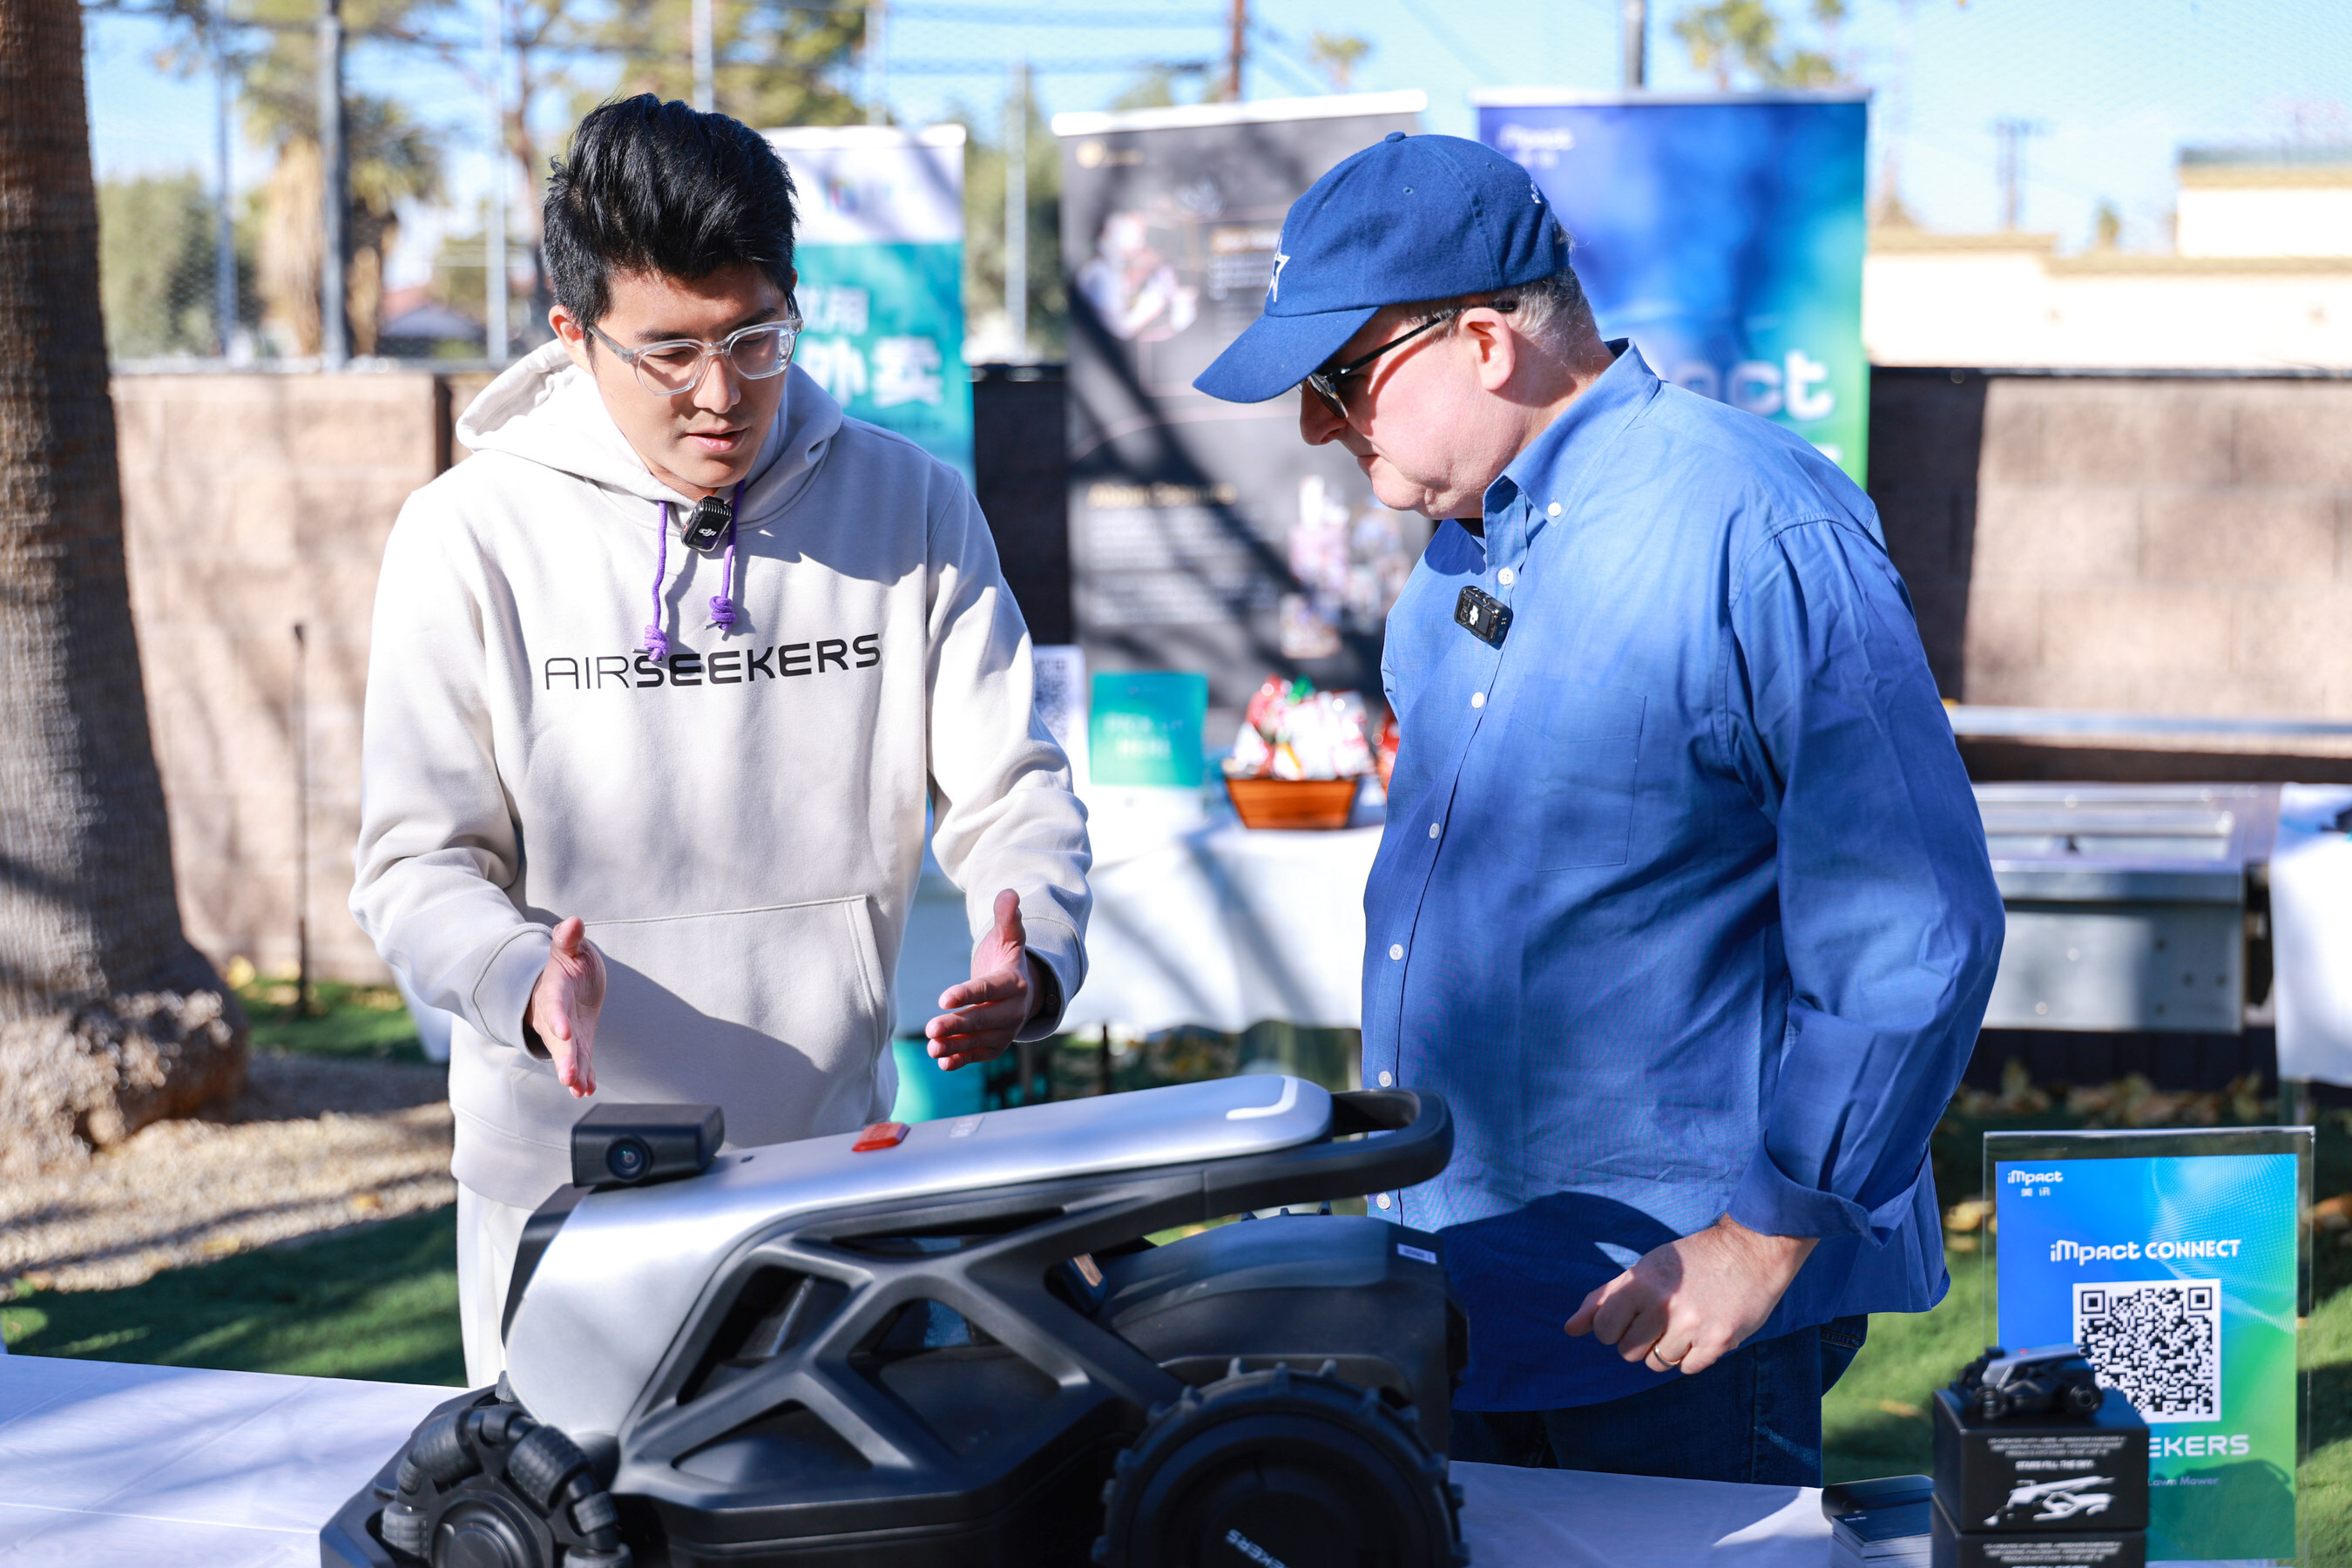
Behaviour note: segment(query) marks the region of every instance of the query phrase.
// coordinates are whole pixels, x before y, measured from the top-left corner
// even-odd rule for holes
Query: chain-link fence
[[[1553,84],[1604,91],[1622,85],[1622,0],[1500,0],[1474,11],[1417,0],[1132,0],[1024,5],[974,0],[345,0],[341,132],[349,169],[343,294],[351,353],[393,360],[500,361],[547,335],[535,246],[538,179],[583,109],[619,91],[701,97],[754,124],[958,121],[967,126],[967,315],[976,358],[1058,357],[1063,330],[1054,112],[1243,95],[1256,98],[1419,87],[1430,95],[1429,129],[1469,134],[1471,89]],[[1927,231],[2046,230],[2061,249],[2172,250],[2182,168],[2221,157],[2352,158],[2352,5],[2315,0],[1653,0],[1645,30],[1647,85],[1668,91],[1859,83],[1873,89],[1873,215]],[[109,346],[120,363],[315,363],[325,341],[319,0],[182,0],[151,10],[111,0],[89,6]],[[1015,342],[1005,279],[1008,148],[1026,174],[1026,331]]]

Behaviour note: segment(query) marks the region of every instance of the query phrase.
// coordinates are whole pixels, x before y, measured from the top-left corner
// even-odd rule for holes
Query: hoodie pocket
[[[890,1021],[871,901],[858,897],[655,919],[591,922],[588,933],[606,960],[609,984],[595,1046],[600,1100],[713,1103],[723,1108],[730,1144],[753,1146],[862,1126],[872,1109]]]

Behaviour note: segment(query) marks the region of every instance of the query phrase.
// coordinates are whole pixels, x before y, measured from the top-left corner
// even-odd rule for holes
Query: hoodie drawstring
[[[667,659],[670,653],[669,640],[663,630],[662,593],[667,575],[667,545],[673,521],[671,502],[659,502],[660,521],[656,572],[652,589],[653,621],[644,628],[642,650],[656,660]],[[735,571],[738,522],[747,480],[739,482],[732,494],[722,581],[722,593],[710,597],[710,624],[725,631],[732,629],[740,616],[730,598]]]

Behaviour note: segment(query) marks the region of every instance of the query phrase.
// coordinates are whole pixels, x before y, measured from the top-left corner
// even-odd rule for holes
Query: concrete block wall
[[[125,374],[114,379],[130,584],[157,757],[166,792],[180,902],[188,936],[218,964],[242,954],[267,971],[294,963],[297,871],[296,623],[305,626],[309,779],[307,898],[314,973],[331,979],[381,980],[385,971],[346,910],[359,812],[359,742],[370,620],[382,548],[403,500],[446,465],[446,389],[428,373],[344,375]]]
[[[1975,704],[2212,716],[2352,719],[2352,383],[2319,379],[2060,377],[1880,369],[1874,376],[1871,482],[1946,697]]]

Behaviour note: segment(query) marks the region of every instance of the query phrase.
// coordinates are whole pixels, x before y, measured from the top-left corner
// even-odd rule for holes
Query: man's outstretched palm
[[[526,1021],[548,1051],[560,1080],[578,1098],[585,1098],[596,1091],[593,1062],[595,1032],[605,993],[606,973],[601,955],[584,938],[584,921],[572,916],[555,926],[551,954],[533,989]]]
[[[973,952],[971,980],[948,989],[938,1001],[942,1012],[925,1026],[929,1052],[946,1070],[994,1059],[1013,1044],[1015,1036],[1035,1013],[1039,992],[1032,968],[1035,961],[1027,953],[1018,897],[1013,889],[1004,889],[996,897],[993,927]]]

